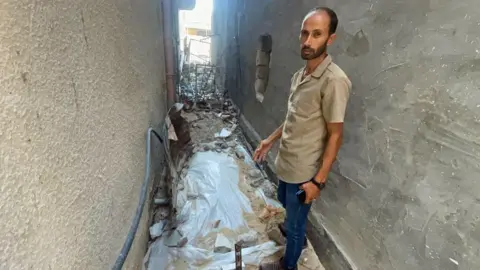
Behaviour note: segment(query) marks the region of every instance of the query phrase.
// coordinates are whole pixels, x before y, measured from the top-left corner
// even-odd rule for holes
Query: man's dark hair
[[[327,13],[328,14],[330,18],[329,31],[329,35],[331,35],[335,33],[338,25],[338,18],[336,12],[331,9],[327,7],[316,7],[310,11],[309,14],[315,12],[323,11]]]

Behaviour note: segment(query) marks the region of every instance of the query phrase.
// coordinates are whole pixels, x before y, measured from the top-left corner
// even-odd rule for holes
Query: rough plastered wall
[[[134,215],[143,178],[145,162],[145,134],[148,126],[158,126],[163,119],[165,108],[162,26],[158,1],[97,0],[75,1],[2,0],[0,5],[0,213],[2,225],[0,229],[0,269],[108,269],[113,265],[123,244]],[[139,265],[146,249],[146,221],[143,220],[125,268],[134,269]]]
[[[344,0],[311,1],[269,0],[230,1],[228,18],[229,30],[223,33],[231,56],[226,82],[231,94],[254,129],[263,137],[271,133],[284,119],[291,75],[303,64],[299,54],[298,36],[302,19],[307,11],[317,5],[326,5],[336,10],[340,20],[337,42],[329,50],[335,60],[349,75],[353,83],[353,90],[347,113],[344,143],[326,189],[313,209],[312,219],[318,219],[354,268],[367,270],[382,269],[431,269],[454,270],[480,269],[480,90],[480,12],[477,1],[417,0],[395,1]],[[255,100],[254,86],[257,39],[263,33],[272,34],[273,46],[269,84],[263,104]]]

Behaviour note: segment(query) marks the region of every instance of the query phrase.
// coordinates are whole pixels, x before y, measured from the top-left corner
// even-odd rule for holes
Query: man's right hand
[[[273,144],[274,143],[268,140],[262,140],[256,150],[255,149],[253,160],[256,162],[261,162],[266,160],[266,158],[268,151],[272,148]]]

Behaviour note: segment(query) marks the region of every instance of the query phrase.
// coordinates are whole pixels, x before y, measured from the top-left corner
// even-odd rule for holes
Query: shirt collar
[[[331,56],[329,55],[326,56],[326,57],[316,69],[312,72],[311,76],[317,78],[317,79],[321,77],[325,71],[327,67],[331,64],[332,60]]]

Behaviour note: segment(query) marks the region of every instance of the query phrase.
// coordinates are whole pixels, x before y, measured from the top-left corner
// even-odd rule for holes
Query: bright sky
[[[196,5],[194,9],[190,11],[182,11],[183,14],[184,12],[185,23],[189,25],[193,24],[197,24],[202,26],[206,26],[207,28],[211,28],[211,17],[213,9],[213,0],[197,0]]]

